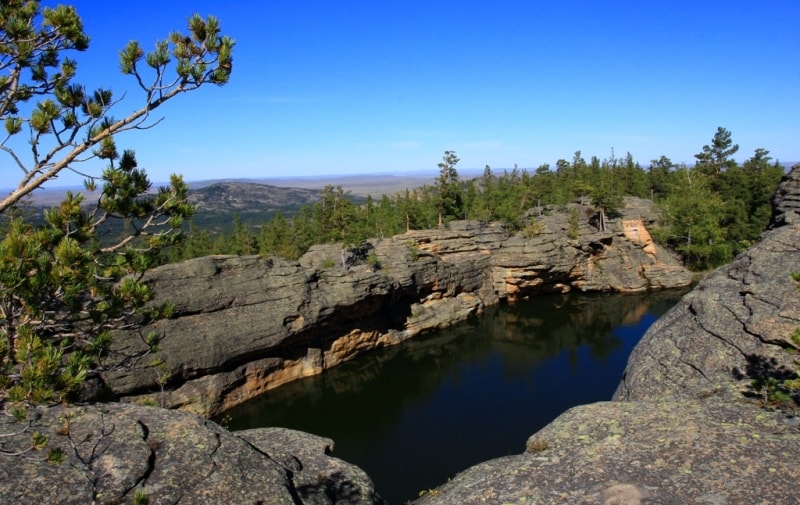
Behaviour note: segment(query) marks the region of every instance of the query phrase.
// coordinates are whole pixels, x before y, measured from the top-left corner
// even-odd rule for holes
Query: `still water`
[[[335,441],[335,456],[362,467],[372,478],[377,491],[391,504],[398,505],[417,497],[420,491],[440,485],[460,471],[483,460],[523,452],[527,438],[567,409],[578,404],[611,399],[631,351],[648,327],[682,297],[682,291],[629,295],[553,295],[489,309],[483,315],[458,326],[406,342],[400,346],[369,353],[317,376],[291,383],[226,413],[227,426],[232,430],[278,425],[329,437]]]

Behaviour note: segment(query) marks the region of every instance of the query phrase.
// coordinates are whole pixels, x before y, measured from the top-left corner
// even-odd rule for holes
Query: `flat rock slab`
[[[755,405],[687,401],[683,402],[604,402],[573,408],[529,439],[525,453],[493,460],[471,467],[444,485],[425,494],[414,503],[421,505],[516,504],[695,504],[724,505],[747,504],[792,504],[800,501],[796,485],[800,476],[800,439],[796,419],[779,412],[767,411]]]

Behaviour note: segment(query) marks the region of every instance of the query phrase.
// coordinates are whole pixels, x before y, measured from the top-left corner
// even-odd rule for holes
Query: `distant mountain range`
[[[402,175],[379,174],[332,176],[251,178],[230,178],[187,182],[192,193],[200,192],[198,199],[210,199],[209,204],[216,202],[222,198],[222,193],[213,197],[201,191],[211,186],[224,185],[226,191],[232,191],[234,187],[230,184],[242,184],[246,186],[236,188],[244,191],[243,199],[254,197],[256,191],[261,194],[256,197],[261,200],[275,200],[275,204],[280,206],[290,204],[289,199],[300,204],[310,202],[302,191],[310,191],[318,196],[325,186],[341,186],[346,191],[355,196],[365,197],[370,195],[377,200],[384,194],[392,195],[397,192],[435,183],[436,174],[431,172]],[[37,207],[58,205],[68,191],[85,193],[88,203],[94,199],[92,193],[87,193],[83,186],[41,188],[33,193],[29,203]],[[238,197],[230,196],[230,205],[236,205],[232,202]],[[261,186],[248,190],[247,185]],[[4,193],[10,192],[11,188],[0,190]],[[166,184],[157,182],[153,188]],[[279,196],[284,191],[288,192],[288,196]]]
[[[230,231],[233,214],[237,214],[244,224],[258,226],[268,221],[279,211],[286,216],[292,215],[304,205],[312,204],[318,200],[325,186],[341,186],[355,204],[362,203],[369,196],[378,201],[383,195],[392,195],[405,190],[436,184],[436,174],[432,172],[397,175],[383,174],[245,179],[226,179],[190,182],[190,200],[198,205],[198,211],[194,218],[196,226],[219,231]],[[466,170],[461,176],[465,179],[479,175],[475,170]]]

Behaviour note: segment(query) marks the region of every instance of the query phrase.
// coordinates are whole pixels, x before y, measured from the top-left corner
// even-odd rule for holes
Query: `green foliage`
[[[228,253],[238,255],[247,255],[256,254],[258,247],[257,238],[249,228],[243,224],[239,215],[235,213],[233,221],[233,231],[231,239],[228,243]]]
[[[418,244],[409,240],[406,244],[410,259],[414,261],[418,260],[421,255],[421,250]]]
[[[187,35],[176,32],[156,44],[155,51],[147,53],[133,40],[119,54],[122,73],[132,75],[142,92],[143,99],[140,108],[119,120],[110,115],[111,110],[119,101],[110,90],[100,88],[93,91],[74,81],[78,64],[67,56],[73,51],[86,51],[89,46],[89,38],[83,31],[82,22],[74,7],[61,5],[55,8],[41,7],[37,1],[5,1],[0,11],[0,120],[7,133],[0,146],[10,157],[11,164],[22,169],[21,180],[16,189],[0,200],[0,214],[62,171],[93,157],[110,160],[119,158],[114,136],[125,131],[147,128],[151,112],[177,96],[206,84],[221,85],[228,81],[232,67],[233,40],[220,34],[219,22],[214,16],[204,20],[197,14],[189,18]],[[144,178],[122,182],[122,186],[134,188],[144,182]],[[23,149],[30,151],[30,159],[23,156]],[[27,125],[30,134],[20,138]],[[34,106],[27,104],[34,98],[38,100]],[[136,179],[136,174],[130,173],[124,176]],[[111,206],[112,195],[107,195]]]
[[[739,150],[738,144],[733,144],[730,131],[722,127],[718,127],[710,145],[704,145],[702,151],[695,155],[697,162],[697,168],[707,175],[716,175],[721,173],[722,171],[735,165],[735,162],[729,158]]]
[[[142,489],[137,489],[134,494],[133,503],[135,505],[147,505],[150,503],[149,498],[146,492]]]
[[[612,217],[619,214],[619,210],[624,207],[624,200],[622,195],[613,191],[606,187],[598,187],[591,191],[591,201],[592,205],[598,208],[607,216]]]
[[[741,167],[729,157],[739,149],[732,142],[730,132],[720,127],[710,145],[704,146],[703,152],[697,155],[698,164],[692,168],[681,166],[670,172],[663,172],[663,165],[670,163],[663,158],[658,173],[658,187],[662,196],[658,202],[661,216],[661,228],[653,232],[654,238],[681,253],[687,265],[694,270],[705,270],[728,262],[736,255],[754,243],[767,226],[771,212],[770,197],[783,174],[783,168],[777,163],[770,165],[768,151],[759,148]]]
[[[695,270],[706,270],[724,263],[752,244],[766,227],[771,213],[770,196],[784,172],[779,163],[771,163],[768,151],[759,148],[741,167],[729,157],[736,151],[727,130],[720,129],[711,144],[704,147],[695,167],[677,166],[665,155],[653,161],[646,171],[629,154],[617,159],[612,148],[609,158],[592,157],[587,161],[577,150],[571,160],[559,159],[554,170],[545,164],[533,172],[515,167],[497,174],[487,165],[481,177],[466,181],[461,181],[455,167],[459,161],[454,151],[445,151],[434,184],[383,196],[377,203],[369,197],[363,204],[355,203],[341,186],[323,188],[319,202],[301,207],[295,215],[279,213],[260,226],[258,235],[237,225],[232,235],[212,237],[208,230],[198,230],[191,222],[185,248],[173,250],[171,260],[186,259],[206,254],[243,254],[244,250],[256,250],[261,256],[275,255],[297,260],[314,243],[338,242],[348,246],[376,237],[392,236],[416,229],[430,229],[456,219],[503,222],[509,233],[521,232],[527,237],[535,236],[537,230],[534,224],[525,225],[524,215],[541,215],[546,207],[577,202],[594,207],[600,229],[604,230],[607,219],[616,218],[624,205],[624,196],[650,197],[656,202],[660,215],[658,227],[650,231],[657,241],[681,254],[686,265]],[[566,232],[569,237],[578,238],[579,216]]]
[[[653,231],[654,237],[661,242],[665,243],[683,255],[688,265],[695,269],[704,270],[730,260],[731,250],[726,240],[725,229],[719,226],[719,218],[724,203],[717,193],[713,192],[709,183],[709,176],[697,170],[680,167],[674,175],[668,196],[660,203],[659,208],[662,220],[660,228]]]
[[[442,160],[438,165],[440,172],[436,187],[437,198],[438,224],[440,227],[446,218],[455,218],[462,217],[463,201],[463,197],[456,166],[460,160],[454,151],[445,151]]]
[[[66,455],[61,448],[52,448],[48,453],[45,460],[52,464],[57,465],[62,464],[66,459]]]
[[[791,386],[797,380],[790,380],[767,376],[754,378],[751,385],[754,390],[762,394],[762,402],[764,405],[781,406],[786,406],[793,403],[792,394],[792,390],[798,390],[798,385]]]
[[[111,90],[100,89],[90,92],[74,81],[76,64],[64,54],[88,49],[89,39],[73,6],[40,7],[38,2],[10,1],[0,6],[0,119],[7,131],[0,148],[22,172],[19,186],[0,201],[0,213],[5,215],[0,243],[0,401],[16,419],[25,419],[25,406],[68,400],[86,378],[116,364],[107,362],[112,330],[173,315],[174,305],[147,307],[153,296],[149,287],[141,282],[142,274],[160,260],[160,251],[180,243],[182,223],[195,212],[187,197],[188,189],[180,176],[172,175],[169,184],[154,191],[145,171],[138,167],[133,150],[117,150],[115,135],[125,131],[146,128],[149,113],[174,97],[208,83],[222,85],[230,78],[232,40],[221,36],[216,18],[190,17],[188,36],[175,33],[147,54],[133,41],[120,54],[121,71],[134,77],[143,92],[143,106],[118,121],[109,114],[116,102]],[[107,165],[99,176],[87,176],[86,189],[99,192],[97,200],[90,205],[82,194],[68,193],[60,205],[46,211],[39,225],[16,216],[15,208],[27,194],[77,163],[93,158],[103,159]],[[145,337],[150,353],[158,344],[157,334]],[[31,135],[19,146],[18,136],[27,124]],[[33,449],[41,448],[46,441],[34,434]],[[56,463],[63,457],[52,451],[47,458]],[[33,97],[39,101],[33,107],[25,106]],[[107,233],[117,228],[125,233]]]
[[[367,264],[376,270],[382,268],[378,257],[375,251],[371,250],[368,254],[366,260]]]
[[[531,218],[528,223],[522,231],[523,236],[529,239],[536,237],[544,231],[544,227],[543,224],[535,219]]]
[[[574,207],[570,209],[568,219],[568,226],[567,235],[569,239],[574,240],[579,239],[580,227],[580,215],[578,209]]]
[[[31,440],[31,448],[34,450],[42,450],[46,446],[47,442],[47,436],[36,430],[32,435]]]
[[[77,389],[91,371],[101,368],[110,340],[111,330],[120,326],[170,315],[175,308],[170,305],[143,309],[152,298],[151,289],[139,281],[142,273],[154,263],[153,253],[178,241],[180,236],[170,223],[189,214],[194,210],[186,202],[186,187],[179,178],[174,178],[171,188],[163,188],[156,194],[144,194],[150,186],[142,172],[135,172],[135,177],[125,178],[135,170],[131,152],[127,153],[125,168],[111,165],[103,174],[103,190],[95,207],[84,207],[82,196],[69,194],[61,205],[46,212],[44,225],[34,226],[21,220],[14,220],[0,244],[0,334],[3,341],[3,394],[11,402],[47,403],[65,398]],[[114,243],[102,245],[99,240],[97,227],[109,221],[122,219],[135,223],[135,231]]]

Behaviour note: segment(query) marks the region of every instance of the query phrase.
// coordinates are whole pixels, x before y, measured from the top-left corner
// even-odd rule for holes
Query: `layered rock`
[[[149,273],[145,279],[154,289],[158,300],[174,303],[177,317],[115,336],[115,354],[110,361],[125,359],[128,366],[104,374],[103,379],[115,397],[128,401],[146,401],[211,416],[287,382],[323,371],[365,351],[396,344],[428,330],[449,326],[481,312],[488,305],[554,291],[637,291],[690,285],[691,277],[670,253],[655,246],[645,230],[652,218],[643,200],[631,199],[621,218],[610,221],[606,232],[598,233],[584,217],[579,239],[567,239],[567,212],[548,209],[526,232],[509,236],[502,224],[457,221],[441,229],[410,232],[387,239],[371,240],[372,257],[334,245],[315,246],[296,263],[278,258],[214,256],[164,266]],[[144,335],[154,331],[161,338],[158,353],[148,355]]]
[[[796,166],[784,179],[773,197],[773,223],[758,243],[727,265],[713,272],[657,322],[653,324],[633,352],[613,401],[575,407],[529,438],[524,453],[477,464],[415,502],[421,504],[581,503],[652,504],[692,503],[721,504],[798,502],[796,484],[800,475],[800,419],[794,409],[785,410],[766,404],[763,392],[754,389],[754,381],[795,377],[797,344],[790,336],[800,325],[800,294],[790,274],[800,271],[800,168]]]

